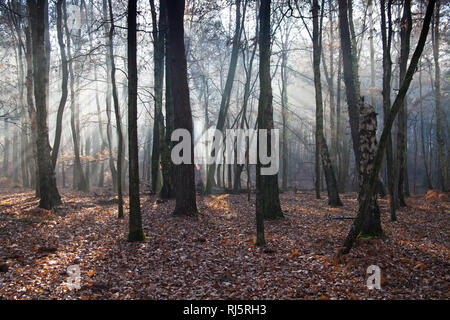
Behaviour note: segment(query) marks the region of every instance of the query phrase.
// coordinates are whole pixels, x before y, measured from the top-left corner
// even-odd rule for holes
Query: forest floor
[[[143,224],[146,240],[140,243],[127,243],[128,216],[118,221],[114,194],[98,189],[85,194],[63,189],[63,205],[54,211],[36,209],[38,200],[30,190],[17,189],[12,191],[0,190],[0,298],[5,299],[450,299],[449,274],[450,250],[449,223],[450,203],[447,195],[417,195],[407,199],[408,207],[398,211],[398,222],[389,222],[388,201],[381,198],[380,203],[385,239],[363,240],[339,263],[334,258],[353,220],[335,218],[355,216],[357,204],[354,192],[342,195],[344,207],[332,208],[327,205],[326,199],[316,200],[312,192],[287,192],[280,195],[285,218],[265,223],[267,247],[255,247],[255,220],[254,195],[249,203],[246,195],[198,196],[198,207],[201,214],[198,219],[173,217],[174,201],[160,202],[155,195],[143,194],[141,201]],[[368,265],[378,265],[381,270],[381,290],[369,290],[366,285]],[[71,265],[78,265],[81,271],[81,289],[70,291],[64,283],[68,280],[67,268]]]

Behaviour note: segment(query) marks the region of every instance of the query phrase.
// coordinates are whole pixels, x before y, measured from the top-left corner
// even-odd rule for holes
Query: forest
[[[450,2],[443,0],[0,0],[0,300],[182,300],[284,300],[449,299],[450,233],[450,126]]]

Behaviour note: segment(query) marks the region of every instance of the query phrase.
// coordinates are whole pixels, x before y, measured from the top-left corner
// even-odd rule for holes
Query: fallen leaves
[[[202,214],[198,220],[173,217],[174,201],[158,202],[154,195],[142,197],[142,214],[146,242],[126,243],[127,219],[118,220],[115,199],[113,194],[64,192],[63,205],[54,212],[36,211],[37,201],[32,192],[21,192],[0,194],[0,270],[4,264],[7,269],[0,274],[0,296],[9,299],[304,299],[436,299],[448,298],[448,272],[449,252],[448,221],[449,203],[441,196],[410,198],[409,207],[399,210],[397,223],[389,223],[388,202],[380,200],[384,230],[389,238],[384,240],[362,241],[347,255],[336,258],[335,254],[349,229],[352,219],[330,219],[330,217],[351,217],[356,211],[355,194],[343,194],[344,208],[330,208],[324,200],[315,200],[313,193],[284,193],[280,195],[283,211],[290,213],[283,219],[265,223],[267,247],[254,247],[254,194],[250,203],[245,195],[230,194],[208,197],[198,196],[198,207]],[[373,264],[380,266],[382,291],[366,289],[367,267]],[[67,268],[72,265],[79,265],[81,290],[70,290],[64,283],[68,280]],[[23,223],[31,219],[37,223]]]

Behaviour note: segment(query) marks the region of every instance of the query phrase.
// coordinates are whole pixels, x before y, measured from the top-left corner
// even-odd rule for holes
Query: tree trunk
[[[61,93],[61,97],[60,102],[58,107],[56,125],[55,134],[52,152],[52,162],[53,168],[55,171],[61,139],[63,114],[68,95],[68,66],[64,43],[63,38],[63,2],[64,4],[64,22],[66,25],[67,17],[65,7],[65,0],[58,0],[56,4],[57,18],[57,35],[61,56],[61,68],[62,72]]]
[[[387,7],[386,6],[385,0],[380,0],[381,18],[381,29],[383,52],[383,89],[382,93],[383,97],[383,125],[386,126],[386,123],[390,109],[391,103],[391,74],[392,64],[390,51],[391,51],[392,30],[391,13],[391,0],[388,0]],[[396,220],[396,206],[397,202],[396,199],[395,178],[393,162],[392,137],[390,131],[387,135],[386,150],[386,163],[388,187],[390,195],[390,213],[392,222]],[[386,13],[387,12],[388,21],[386,24]],[[387,34],[386,31],[386,26],[387,28]]]
[[[424,164],[425,170],[425,175],[426,187],[429,189],[433,189],[427,158],[427,156],[425,144],[425,132],[424,127],[423,106],[422,85],[422,73],[421,64],[419,67],[419,94],[420,104],[419,108],[420,112],[420,120],[421,142],[421,147]]]
[[[152,178],[152,186],[153,192],[156,192],[157,184],[156,184],[159,173],[159,163],[161,163],[162,171],[162,185],[159,196],[164,199],[170,198],[174,197],[174,191],[172,186],[170,150],[168,142],[166,137],[167,131],[164,125],[164,117],[162,111],[162,99],[163,91],[164,69],[165,44],[167,29],[166,0],[160,1],[160,8],[159,23],[156,18],[156,12],[153,0],[150,1],[152,13],[154,46],[154,82],[155,92],[154,96],[155,101],[154,118],[154,134],[152,158]]]
[[[118,144],[117,167],[117,181],[118,203],[118,218],[124,218],[123,209],[122,181],[123,169],[123,145],[124,147],[122,128],[119,103],[116,82],[116,71],[113,44],[114,31],[115,27],[114,23],[114,19],[111,0],[108,0],[109,12],[110,19],[109,42],[109,54],[111,66],[111,76],[112,90],[116,123],[116,127],[118,138]]]
[[[442,123],[443,113],[441,109],[440,71],[439,52],[440,38],[439,25],[440,5],[440,1],[438,1],[436,6],[435,13],[433,17],[432,43],[433,51],[434,64],[435,76],[435,97],[436,119],[436,133],[438,149],[438,154],[439,158],[438,163],[438,171],[439,183],[443,192],[448,191],[447,180],[447,174],[445,154],[444,150],[445,146],[444,137],[442,131]]]
[[[10,120],[6,120],[5,123],[5,127],[4,131],[5,135],[3,147],[3,157],[2,172],[2,176],[4,177],[8,177],[9,165],[10,143],[8,126],[9,122],[8,121]]]
[[[33,57],[32,48],[31,31],[29,27],[25,28],[26,44],[26,51],[27,71],[26,82],[27,96],[26,94],[28,108],[28,112],[30,120],[31,128],[31,152],[29,151],[27,152],[27,156],[29,160],[30,167],[31,179],[30,183],[35,189],[35,193],[36,197],[40,196],[38,177],[37,152],[37,120],[36,111],[33,94],[33,87],[34,89],[33,80]]]
[[[288,136],[287,132],[288,112],[288,106],[287,83],[288,79],[287,74],[287,50],[286,45],[284,42],[281,63],[281,101],[282,109],[281,111],[283,131],[282,136],[282,189],[287,191],[288,185]]]
[[[48,72],[47,59],[45,45],[45,21],[49,19],[45,16],[46,0],[40,0],[36,2],[32,0],[27,0],[29,11],[31,32],[33,60],[34,93],[36,105],[37,141],[37,157],[40,198],[39,207],[50,210],[62,202],[56,186],[56,182],[55,173],[52,167],[47,122],[47,100]]]
[[[358,80],[355,71],[356,67],[354,64],[354,60],[352,44],[350,36],[348,15],[347,14],[348,11],[347,0],[339,0],[339,25],[341,37],[341,46],[343,62],[344,79],[346,90],[350,126],[357,171],[359,173],[359,167],[360,160],[359,149],[359,114],[358,110],[359,96],[359,90],[357,84]]]
[[[20,162],[22,182],[22,187],[29,187],[29,180],[27,166],[28,133],[27,126],[26,110],[24,98],[25,81],[25,77],[23,61],[23,51],[24,45],[22,35],[22,23],[23,23],[20,19],[15,25],[15,29],[17,34],[18,44],[17,56],[18,68],[18,79],[19,101],[21,116],[21,124],[20,147]],[[22,10],[20,4],[15,10],[21,14]]]
[[[90,160],[89,160],[91,153],[91,140],[90,136],[88,136],[85,141],[85,149],[84,156],[86,156],[85,170],[86,174],[86,183],[88,190],[91,183],[90,178]]]
[[[163,160],[165,163],[164,170],[169,171],[165,175],[166,179],[164,189],[163,196],[167,198],[173,198],[176,196],[174,182],[175,184],[175,172],[173,164],[170,158],[171,151],[173,146],[173,142],[171,140],[171,136],[174,129],[174,108],[172,96],[170,69],[170,48],[168,27],[168,23],[167,8],[165,11],[166,27],[167,29],[165,35],[165,70],[166,74],[165,81],[166,86],[165,95],[166,126],[165,135],[166,140],[164,145]]]
[[[185,129],[190,133],[191,139],[190,143],[191,153],[191,158],[190,163],[184,163],[175,165],[175,173],[176,203],[174,215],[193,216],[197,215],[196,197],[195,188],[194,155],[193,143],[192,139],[193,131],[193,125],[189,94],[189,90],[187,78],[187,63],[185,54],[184,35],[184,27],[183,23],[185,3],[185,0],[173,0],[168,8],[170,59],[170,76],[173,102],[174,112],[174,129]]]
[[[111,58],[109,50],[106,50],[105,59],[106,57],[106,64],[107,82],[106,95],[105,99],[107,120],[107,126],[106,130],[108,146],[109,158],[109,165],[111,173],[112,179],[113,189],[117,192],[117,171],[114,163],[114,159],[112,142],[112,130],[111,125],[112,121],[111,116]],[[108,7],[107,0],[102,0],[102,8],[104,24],[104,28],[105,34],[109,34],[110,28],[108,22]],[[109,37],[106,45],[109,46]]]
[[[407,129],[407,99],[404,99],[398,115],[397,130],[397,148],[396,177],[396,188],[398,188],[398,195],[399,205],[403,207],[406,206],[404,191],[405,179],[408,179],[406,171],[407,157],[406,145],[407,143],[406,137]],[[401,45],[399,65],[399,86],[401,85],[406,71],[410,48],[410,36],[412,28],[411,5],[411,0],[405,0],[403,10],[403,15],[401,21],[401,32],[400,30]]]
[[[137,4],[137,0],[129,0],[128,5],[128,45],[127,49],[128,55],[128,112],[129,166],[129,206],[130,210],[129,217],[129,226],[128,241],[140,241],[144,240],[140,208],[139,170],[138,147],[137,124],[137,91],[138,83],[136,54],[137,56],[136,24]]]
[[[374,107],[367,104],[362,100],[360,104],[360,121],[359,125],[360,135],[360,156],[361,154],[360,170],[359,189],[363,191],[365,184],[367,184],[370,173],[373,167],[373,163],[377,146],[376,134],[377,124],[377,115]],[[377,195],[375,192],[371,197],[368,211],[367,212],[361,228],[361,236],[366,237],[377,237],[382,235],[383,233],[381,226],[380,211],[377,201]]]
[[[71,48],[71,32],[68,27],[67,22],[66,5],[63,1],[62,8],[64,16],[64,25],[66,34],[67,44],[67,56],[69,61],[68,66],[69,75],[70,79],[70,102],[71,116],[70,121],[74,154],[73,177],[73,188],[80,191],[87,192],[88,188],[84,174],[82,169],[80,155],[80,141],[79,126],[77,114],[77,94],[75,88],[75,80],[74,65],[72,57]],[[54,157],[57,157],[56,153]]]
[[[278,146],[271,145],[271,131],[274,127],[273,122],[272,89],[271,85],[270,62],[271,49],[270,48],[270,14],[271,16],[270,0],[262,0],[260,7],[260,27],[259,38],[260,62],[259,66],[260,84],[260,93],[258,107],[258,116],[257,118],[258,130],[267,129],[267,148],[271,155]],[[259,151],[262,141],[259,133],[258,135],[257,144],[258,154],[258,158],[256,170],[256,209],[257,231],[257,244],[262,245],[265,243],[261,218],[268,219],[283,218],[283,213],[280,206],[278,182],[278,174],[270,175],[262,175],[261,172],[263,166],[260,161]]]
[[[154,108],[153,138],[151,160],[151,187],[153,193],[157,193],[159,183],[158,179],[160,175],[161,136],[163,131],[162,98],[164,71],[163,65],[164,63],[164,35],[160,29],[162,22],[161,22],[164,15],[163,11],[163,7],[165,7],[165,0],[160,1],[160,9],[159,26],[157,26],[156,11],[153,0],[150,0],[152,18],[153,30],[154,64],[154,99],[155,103]]]
[[[313,0],[312,8],[313,20],[313,59],[314,77],[316,106],[316,146],[319,150],[322,161],[322,164],[326,181],[328,194],[328,204],[334,206],[342,206],[342,203],[339,197],[336,180],[325,138],[323,132],[323,108],[322,93],[320,69],[321,45],[321,31],[319,27],[319,7],[318,0]]]

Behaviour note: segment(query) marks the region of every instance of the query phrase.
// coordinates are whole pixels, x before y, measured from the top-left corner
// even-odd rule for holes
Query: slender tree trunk
[[[144,240],[140,208],[139,170],[138,147],[137,124],[137,91],[138,83],[136,55],[137,55],[136,25],[137,5],[137,0],[129,0],[128,5],[128,90],[128,114],[129,162],[129,206],[130,208],[128,241],[140,241]]]
[[[118,145],[117,168],[117,181],[118,203],[118,218],[124,218],[123,209],[122,181],[123,173],[123,148],[124,144],[123,139],[122,126],[120,112],[120,108],[118,99],[118,95],[116,83],[116,71],[114,53],[113,45],[114,29],[115,31],[114,19],[111,0],[108,0],[109,13],[110,19],[109,42],[109,54],[111,66],[111,76],[112,90],[116,123],[116,127],[118,139]]]
[[[86,139],[85,144],[85,151],[84,156],[86,156],[85,173],[86,171],[86,183],[88,190],[91,183],[90,176],[90,160],[89,160],[91,153],[91,139],[89,135]]]
[[[112,178],[112,182],[114,191],[117,191],[117,172],[114,161],[113,146],[112,130],[111,107],[111,59],[110,55],[109,50],[106,50],[105,58],[106,62],[107,84],[105,101],[107,118],[106,133],[108,146],[109,160],[109,165],[111,173]],[[105,34],[109,34],[110,31],[108,13],[108,5],[107,0],[102,0],[102,9],[104,24],[104,28]],[[109,46],[109,36],[106,42],[106,46]]]
[[[282,190],[287,190],[288,186],[288,175],[289,167],[288,163],[289,159],[289,155],[288,140],[289,138],[287,130],[289,118],[288,98],[288,94],[287,90],[288,86],[288,55],[290,48],[290,33],[292,29],[291,25],[288,22],[282,30],[281,39],[281,67],[280,72],[281,86],[280,90],[281,96],[281,106],[282,128],[282,139],[281,143],[282,157]]]
[[[39,168],[37,164],[37,120],[36,111],[33,94],[34,87],[33,82],[33,64],[32,62],[33,58],[32,47],[31,32],[29,27],[25,28],[26,44],[26,51],[27,71],[26,82],[27,96],[26,94],[29,115],[31,127],[31,152],[29,151],[27,152],[27,156],[29,160],[31,176],[31,184],[35,189],[35,194],[38,198],[40,195],[38,179],[38,172]]]
[[[341,50],[339,50],[337,80],[336,105],[336,146],[337,158],[339,163],[338,168],[338,187],[340,192],[345,192],[347,184],[346,180],[348,168],[344,166],[348,148],[347,141],[348,141],[347,137],[342,134],[342,130],[345,134],[345,127],[343,119],[341,113],[341,94],[342,62],[342,55]]]
[[[383,122],[385,128],[388,116],[391,104],[391,76],[392,64],[390,51],[391,51],[392,32],[391,11],[391,0],[388,0],[387,9],[385,0],[380,0],[381,18],[381,29],[383,52],[383,89],[382,93],[383,97],[383,115],[384,113]],[[396,208],[397,202],[396,194],[398,189],[395,188],[395,176],[393,160],[392,137],[390,131],[387,135],[386,150],[386,163],[388,187],[390,195],[390,213],[392,222],[396,220]],[[388,22],[386,24],[386,11],[387,13]]]
[[[326,181],[328,194],[328,204],[334,206],[341,206],[342,204],[338,193],[336,180],[323,130],[323,108],[322,93],[320,69],[321,45],[321,31],[319,27],[319,5],[318,0],[313,0],[312,8],[313,20],[313,56],[314,78],[315,87],[316,109],[316,148],[319,149]]]
[[[374,37],[374,32],[375,26],[373,16],[374,7],[374,3],[372,3],[376,0],[368,0],[370,27],[369,33],[370,55],[370,83],[371,101],[371,105],[374,106],[376,105],[375,92],[375,60]]]
[[[438,171],[439,183],[441,188],[444,192],[448,191],[447,171],[446,166],[445,152],[444,151],[445,147],[444,136],[442,132],[443,113],[441,109],[441,102],[440,67],[439,56],[440,34],[439,30],[440,10],[440,1],[438,1],[436,6],[435,13],[433,17],[432,43],[433,51],[434,64],[435,76],[435,97],[436,119],[436,132],[438,151]]]
[[[64,15],[64,24],[67,42],[67,57],[69,62],[68,65],[68,74],[70,78],[70,102],[71,116],[70,121],[74,154],[73,177],[73,188],[80,191],[87,192],[88,188],[81,164],[80,153],[80,143],[79,126],[77,114],[77,94],[75,88],[75,80],[74,63],[72,58],[71,45],[71,32],[68,27],[67,23],[66,4],[64,1],[62,4],[62,12]],[[54,158],[57,158],[56,153]]]
[[[336,135],[337,130],[336,129],[337,124],[336,121],[337,116],[336,115],[335,95],[334,80],[335,73],[334,68],[334,56],[335,52],[334,47],[334,29],[333,8],[333,4],[332,0],[329,0],[329,11],[330,29],[329,38],[330,36],[329,51],[330,68],[328,81],[329,87],[330,111],[331,149],[330,155],[332,164],[337,170],[337,147],[338,141]]]
[[[287,131],[288,113],[288,106],[287,83],[287,55],[286,48],[283,49],[282,55],[281,72],[282,90],[281,94],[282,112],[281,111],[282,119],[283,132],[282,137],[282,189],[287,191],[288,185],[288,135]]]
[[[57,16],[57,34],[58,42],[60,50],[61,58],[61,69],[62,73],[61,92],[61,97],[57,113],[56,127],[54,140],[52,152],[52,166],[55,171],[61,139],[63,114],[68,95],[68,66],[64,43],[63,38],[63,14],[64,16],[64,22],[66,25],[67,17],[65,7],[65,0],[58,0],[56,4]]]
[[[407,125],[407,99],[404,99],[398,115],[397,130],[397,145],[396,180],[396,188],[398,188],[398,195],[399,205],[403,207],[406,206],[405,198],[405,192],[404,188],[407,177],[406,167],[407,163],[407,151],[406,147],[407,141],[406,137]],[[410,36],[412,28],[411,5],[411,0],[404,0],[403,15],[401,21],[401,29],[400,33],[401,43],[399,70],[399,86],[401,85],[406,71],[410,48]]]
[[[168,15],[167,8],[166,6],[165,15],[166,22],[165,45],[165,74],[166,72],[165,83],[166,87],[165,94],[166,127],[165,133],[165,137],[166,141],[164,147],[166,148],[164,154],[163,159],[166,165],[163,169],[168,171],[165,176],[166,177],[165,190],[163,195],[167,198],[173,198],[176,196],[175,183],[175,172],[173,164],[170,158],[171,151],[173,146],[173,142],[171,140],[171,136],[173,132],[174,128],[174,107],[173,103],[171,83],[170,56],[170,45],[168,27]]]
[[[159,175],[159,163],[161,163],[162,171],[162,186],[160,192],[160,197],[165,199],[174,197],[174,191],[172,185],[172,176],[170,153],[169,145],[166,137],[167,131],[164,125],[164,117],[162,111],[162,99],[163,93],[164,67],[165,45],[167,26],[166,0],[160,1],[160,9],[159,22],[156,18],[156,11],[153,0],[150,1],[152,13],[154,46],[154,57],[155,109],[154,115],[155,120],[154,127],[154,135],[152,155],[152,184],[153,193],[157,191],[157,178]]]
[[[18,84],[20,104],[21,120],[20,150],[20,162],[22,182],[22,187],[29,187],[29,180],[27,166],[28,138],[27,125],[26,110],[24,98],[25,80],[24,68],[23,61],[23,51],[24,45],[22,36],[22,32],[21,21],[16,26],[16,30],[18,42],[17,58],[18,64]],[[20,13],[22,13],[21,7],[15,9]]]
[[[153,138],[151,161],[151,185],[153,193],[157,193],[158,189],[160,172],[161,140],[161,136],[164,129],[163,127],[162,102],[163,83],[164,73],[164,34],[160,29],[162,24],[162,20],[164,15],[163,10],[165,6],[165,0],[160,1],[160,7],[159,26],[156,17],[156,11],[153,0],[150,0],[152,18],[153,30],[154,64],[154,98],[155,102],[154,111]]]
[[[417,167],[418,148],[417,128],[417,123],[415,120],[414,127],[414,145],[415,149],[414,150],[414,160],[413,179],[413,192],[416,193],[416,185]]]
[[[16,185],[20,182],[19,181],[18,176],[19,176],[18,171],[19,167],[18,154],[18,147],[19,147],[17,130],[15,127],[13,130],[13,149],[12,153],[13,169],[13,180]]]
[[[2,172],[2,176],[4,177],[8,177],[9,165],[10,152],[10,148],[9,129],[8,131],[9,124],[8,120],[6,121],[5,122],[5,127],[4,132],[5,134],[3,148],[3,157]]]
[[[423,105],[422,84],[422,73],[421,64],[419,67],[419,94],[420,104],[419,108],[420,112],[420,120],[421,142],[421,147],[423,158],[425,170],[425,175],[426,187],[429,189],[433,189],[432,183],[431,180],[429,167],[428,165],[426,149],[425,144],[425,133],[424,126]]]
[[[320,138],[318,132],[319,132],[317,126],[317,122],[316,120],[315,137],[315,144],[314,165],[315,179],[314,183],[315,189],[316,199],[321,199],[321,193],[320,195],[321,187],[321,178],[320,157]],[[316,113],[316,118],[317,116],[317,111]]]
[[[245,55],[245,50],[242,51],[244,68],[245,69],[246,81],[244,87],[243,101],[242,112],[242,116],[240,126],[241,129],[248,128],[247,115],[247,111],[250,97],[251,93],[252,77],[253,64],[256,51],[257,47],[257,43],[255,43],[248,61],[248,65],[247,67]],[[235,186],[236,192],[240,185],[241,175],[244,169],[244,165],[236,165]],[[249,136],[246,139],[247,179],[247,188],[250,193],[250,184],[248,155],[249,149]],[[255,29],[255,35],[259,35],[259,25],[260,24],[256,23]],[[284,113],[286,112],[287,96],[283,106]],[[283,132],[283,139],[286,139],[287,144],[287,133]],[[287,115],[285,115],[282,121],[287,121]],[[284,160],[283,161],[283,171],[286,164],[287,168],[287,160],[285,165]],[[287,80],[287,76],[288,75],[284,74],[285,80],[285,85]],[[256,9],[256,16],[258,20],[258,12]],[[285,126],[283,130],[287,129]],[[283,148],[283,154],[285,152]]]

